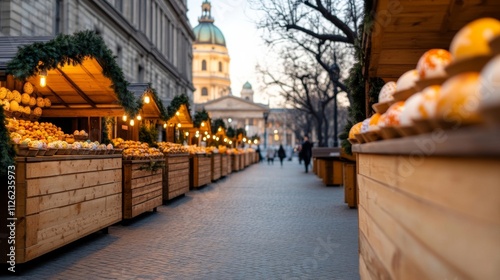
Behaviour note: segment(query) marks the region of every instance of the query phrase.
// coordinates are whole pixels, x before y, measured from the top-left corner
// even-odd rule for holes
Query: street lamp
[[[267,149],[267,124],[269,113],[270,112],[267,111],[263,112],[264,122],[265,126],[264,124],[264,148]]]
[[[337,60],[335,52],[334,54],[334,62],[332,66],[330,68],[330,73],[334,88],[334,113],[333,111],[334,117],[334,141],[333,145],[334,147],[338,147],[338,131],[337,126],[338,128],[337,121],[337,96],[338,92],[337,88],[337,84],[340,77],[340,69],[337,63]]]

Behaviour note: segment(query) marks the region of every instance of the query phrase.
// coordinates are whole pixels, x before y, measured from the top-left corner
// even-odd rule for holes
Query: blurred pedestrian
[[[271,146],[267,148],[267,152],[266,157],[267,157],[268,165],[272,163],[273,165],[274,163],[275,151]]]
[[[281,143],[278,150],[278,155],[280,162],[281,166],[283,166],[283,161],[286,156],[286,153]]]
[[[259,163],[262,162],[263,159],[260,148],[260,144],[259,147],[258,145],[256,151],[258,155],[258,159]]]
[[[302,144],[301,150],[302,160],[304,161],[305,169],[305,173],[308,173],[308,169],[310,162],[312,154],[312,145],[309,141],[309,140],[308,136],[304,136],[304,141]]]

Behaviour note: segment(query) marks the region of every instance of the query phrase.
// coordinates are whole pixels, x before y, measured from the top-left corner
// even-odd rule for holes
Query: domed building
[[[240,94],[242,98],[248,101],[253,102],[254,90],[252,89],[252,85],[247,81],[243,86]]]
[[[199,23],[193,30],[195,36],[195,40],[193,44],[193,83],[196,89],[194,93],[194,103],[202,103],[231,94],[230,86],[229,67],[230,58],[226,46],[226,42],[223,34],[219,28],[214,25],[214,19],[211,15],[211,5],[210,1],[206,0],[202,4],[202,16],[198,19]]]

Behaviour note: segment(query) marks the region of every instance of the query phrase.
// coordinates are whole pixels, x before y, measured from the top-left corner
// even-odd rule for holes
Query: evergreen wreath
[[[93,31],[87,30],[74,33],[73,35],[66,35],[62,34],[47,42],[36,42],[32,44],[20,47],[16,55],[7,65],[7,74],[11,74],[17,79],[23,81],[30,77],[35,76],[43,70],[50,70],[62,67],[66,64],[79,65],[83,63],[84,59],[88,57],[96,59],[102,67],[103,75],[111,80],[111,86],[118,98],[119,103],[125,110],[128,115],[132,117],[136,116],[139,110],[142,106],[142,101],[135,99],[133,93],[127,90],[129,83],[125,80],[124,75],[122,70],[116,62],[112,52],[106,45],[102,37]]]

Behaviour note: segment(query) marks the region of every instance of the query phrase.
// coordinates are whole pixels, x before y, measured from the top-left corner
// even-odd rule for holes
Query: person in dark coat
[[[311,160],[312,152],[312,145],[309,141],[308,137],[306,135],[304,138],[304,142],[302,143],[301,152],[302,160],[304,161],[305,169],[305,173],[308,173],[308,168]]]
[[[280,144],[278,152],[278,156],[281,164],[282,167],[283,165],[283,161],[286,156],[286,153],[282,145]]]

